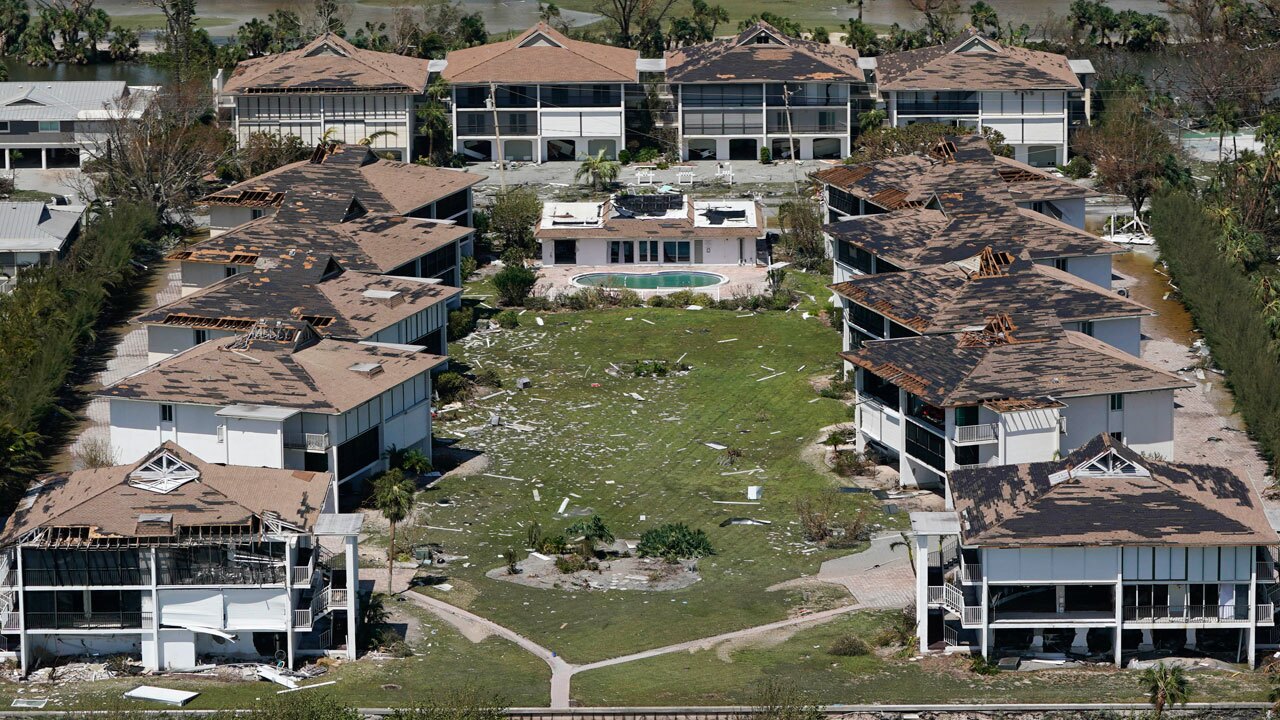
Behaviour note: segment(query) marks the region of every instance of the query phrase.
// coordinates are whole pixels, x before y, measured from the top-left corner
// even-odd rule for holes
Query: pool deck
[[[578,265],[539,266],[539,278],[533,293],[551,298],[576,291],[580,288],[571,281],[576,276],[592,273],[621,273],[692,272],[711,273],[725,277],[727,281],[719,285],[693,288],[695,292],[705,293],[718,300],[764,293],[766,288],[766,271],[764,267],[731,265],[669,265],[657,266],[635,265],[612,265],[600,266]],[[635,290],[642,297],[674,292],[682,288],[664,288],[655,290]]]

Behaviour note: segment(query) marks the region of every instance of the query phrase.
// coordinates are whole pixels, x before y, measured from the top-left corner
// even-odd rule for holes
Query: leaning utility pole
[[[498,164],[500,180],[500,190],[505,192],[506,188],[505,179],[505,155],[500,130],[499,114],[497,108],[494,82],[489,81],[489,91],[488,104],[492,112],[495,133],[496,159]]]

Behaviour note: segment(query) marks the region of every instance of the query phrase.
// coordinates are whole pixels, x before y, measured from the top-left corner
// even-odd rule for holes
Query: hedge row
[[[1252,289],[1246,277],[1223,257],[1217,241],[1223,229],[1196,198],[1184,192],[1174,192],[1156,199],[1152,211],[1152,231],[1184,302],[1204,336],[1234,395],[1237,410],[1242,414],[1250,436],[1257,442],[1273,469],[1280,456],[1280,365],[1272,335],[1253,297]]]

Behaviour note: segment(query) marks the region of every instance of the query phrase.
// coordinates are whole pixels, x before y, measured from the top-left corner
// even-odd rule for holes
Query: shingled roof
[[[430,307],[460,295],[462,289],[418,279],[379,275],[344,270],[331,256],[298,253],[290,257],[279,258],[277,265],[234,275],[172,302],[139,315],[134,321],[142,324],[179,326],[243,331],[252,328],[259,320],[284,314],[293,319],[306,321],[326,336],[360,340]]]
[[[451,83],[477,83],[492,82],[515,83],[582,83],[586,82],[635,83],[639,78],[637,67],[639,51],[571,39],[541,21],[514,39],[448,52],[443,77]]]
[[[9,545],[22,541],[38,530],[82,530],[87,543],[139,537],[145,541],[169,540],[201,527],[243,527],[255,533],[263,530],[262,516],[270,514],[289,524],[305,530],[312,528],[320,515],[329,486],[329,473],[224,465],[204,462],[174,443],[167,442],[135,464],[48,474],[37,478],[0,533],[0,544]],[[167,491],[150,490],[131,482],[135,473],[158,460],[172,467],[183,468],[183,481]],[[143,516],[166,516],[168,533],[158,537],[153,527],[143,534],[138,531]]]
[[[429,75],[429,60],[357,48],[344,39],[331,33],[324,33],[300,49],[246,60],[238,64],[222,90],[230,95],[260,93],[374,93],[419,94],[425,91]]]
[[[353,196],[367,212],[405,215],[481,182],[484,176],[457,170],[380,159],[366,146],[340,144],[318,148],[310,159],[285,165],[206,196],[203,200],[205,204],[256,208],[280,206],[286,200],[309,200],[314,215],[328,222],[342,222]]]
[[[669,82],[758,82],[763,81],[864,82],[864,72],[857,67],[858,52],[845,46],[817,42],[786,36],[768,23],[759,22],[734,37],[686,47],[667,53],[666,77]]]
[[[895,156],[882,160],[825,168],[813,174],[815,179],[888,210],[928,203],[933,197],[960,190],[981,191],[987,199],[1016,202],[1093,197],[1096,192],[1010,158],[994,155],[987,140],[981,135],[947,137],[931,152]]]
[[[329,338],[319,339],[307,323],[291,321],[263,321],[247,334],[203,343],[164,360],[99,391],[99,397],[224,406],[238,404],[271,406],[318,413],[340,414],[447,361],[443,356]]]
[[[1055,317],[1045,312],[1017,317],[992,316],[984,330],[865,342],[860,349],[840,353],[845,360],[893,383],[935,405],[945,407],[1000,403],[1008,400],[1041,402],[1045,399],[1188,388],[1194,385],[1143,360],[1081,333],[1063,330]]]
[[[1016,317],[1049,310],[1061,323],[1153,315],[1149,308],[1062,271],[987,248],[971,259],[897,272],[857,276],[849,280],[829,286],[837,294],[922,334],[952,333],[984,325],[993,308]]]
[[[960,522],[962,543],[968,546],[1005,547],[1050,547],[1098,545],[1179,546],[1227,546],[1276,545],[1278,536],[1267,520],[1260,498],[1250,484],[1226,468],[1207,465],[1177,464],[1142,456],[1107,435],[1100,435],[1059,461],[952,470],[947,483]]]
[[[1061,55],[1006,45],[971,31],[958,37],[946,44],[888,54],[878,58],[877,77],[880,90],[900,91],[921,90],[980,90],[1003,91],[1060,89],[1075,90],[1082,88],[1080,81],[1071,69],[1067,58]]]
[[[339,224],[322,223],[308,211],[314,207],[309,199],[297,201],[300,207],[284,206],[276,214],[251,221],[215,237],[203,240],[190,247],[170,253],[168,259],[189,262],[203,262],[268,268],[295,258],[300,254],[315,258],[332,256],[344,268],[360,272],[388,273],[412,260],[464,238],[473,232],[471,228],[443,222],[387,215],[370,215]]]

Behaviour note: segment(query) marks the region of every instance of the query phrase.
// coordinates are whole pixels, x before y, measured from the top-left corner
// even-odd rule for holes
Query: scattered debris
[[[721,340],[717,341],[718,344],[722,344],[732,342],[734,342],[738,340],[738,338],[731,338],[729,339]]]
[[[564,514],[565,511],[570,501],[569,497],[565,497],[562,502],[562,503],[557,511],[557,514]]]
[[[766,520],[762,520],[746,517],[731,517],[721,522],[719,526],[724,527],[739,525],[749,525],[764,526],[771,525],[772,521]]]
[[[657,324],[645,318],[641,318],[642,321],[647,323],[651,325],[655,325]]]
[[[48,702],[48,698],[16,698],[11,702],[11,707],[16,708],[41,709],[45,707]]]
[[[299,690],[304,690],[324,686],[335,685],[337,681],[326,681],[324,682],[316,683],[311,685],[301,686],[278,691],[277,694],[283,694],[295,692]]]
[[[757,501],[761,499],[763,491],[763,486],[749,486],[747,489],[747,496],[748,500]]]
[[[762,377],[757,379],[756,382],[760,382],[774,378],[786,373],[786,370],[781,372],[777,372],[773,374]]]
[[[142,685],[127,692],[123,696],[129,699],[135,699],[159,702],[180,707],[196,697],[201,693]]]
[[[298,685],[297,681],[283,670],[264,665],[258,665],[256,671],[259,678],[271,681],[291,689],[297,689]]]

